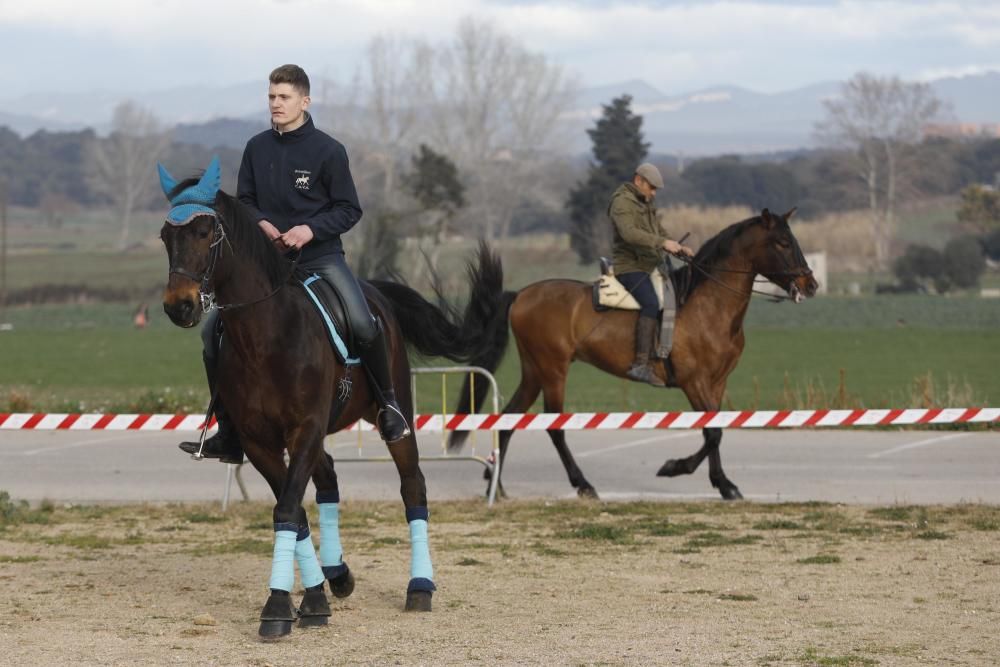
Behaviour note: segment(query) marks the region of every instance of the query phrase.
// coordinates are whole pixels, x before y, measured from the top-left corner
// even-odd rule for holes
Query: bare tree
[[[121,231],[118,244],[121,251],[127,248],[132,218],[135,211],[144,204],[156,185],[155,162],[163,157],[170,143],[169,133],[163,130],[154,114],[130,101],[118,104],[113,113],[111,133],[106,139],[96,139],[91,145],[90,154],[94,184],[97,189],[109,198],[121,224]]]
[[[888,265],[890,244],[895,229],[895,213],[901,175],[905,170],[912,146],[921,140],[924,127],[942,111],[942,104],[927,84],[904,82],[897,77],[881,78],[861,71],[842,86],[840,97],[825,101],[826,117],[816,128],[820,138],[831,144],[855,149],[858,160],[858,174],[865,183],[868,192],[871,226],[876,246],[876,260],[882,269]]]
[[[440,49],[434,67],[439,74],[432,79],[443,83],[433,88],[432,142],[454,158],[470,187],[467,217],[481,222],[482,231],[489,239],[508,235],[515,210],[526,200],[537,199],[538,172],[546,161],[540,158],[561,151],[566,139],[560,118],[570,107],[576,95],[576,85],[560,68],[541,55],[529,52],[524,46],[489,23],[467,18],[460,23],[454,40]]]

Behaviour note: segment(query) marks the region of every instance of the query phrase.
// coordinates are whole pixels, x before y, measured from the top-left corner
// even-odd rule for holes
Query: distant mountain
[[[644,131],[655,152],[698,156],[728,153],[768,153],[814,147],[814,124],[824,116],[822,101],[837,94],[839,83],[827,82],[772,94],[759,93],[734,86],[718,86],[682,95],[666,95],[642,80],[637,79],[582,89],[572,110],[564,116],[573,137],[572,151],[589,152],[589,140],[585,132],[601,114],[601,105],[622,94],[632,94],[634,110],[644,117]],[[153,110],[165,124],[176,125],[176,137],[183,142],[241,148],[246,139],[267,126],[265,93],[259,82],[220,87],[194,86],[136,94],[128,97]],[[114,107],[126,96],[99,90],[94,93],[30,95],[14,100],[0,100],[0,125],[6,125],[23,135],[41,128],[63,130],[91,127],[104,133]],[[942,79],[931,83],[937,95],[950,104],[952,115],[956,121],[975,123],[1000,123],[1000,71],[980,75]],[[23,113],[27,108],[35,111],[30,116]]]

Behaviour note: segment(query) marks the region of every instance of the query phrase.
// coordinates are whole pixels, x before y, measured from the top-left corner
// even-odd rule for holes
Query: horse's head
[[[805,298],[814,296],[818,288],[818,283],[814,278],[798,242],[791,230],[788,222],[795,213],[795,207],[782,216],[775,215],[765,208],[760,217],[765,235],[759,251],[754,259],[754,270],[786,291],[797,304]]]
[[[217,212],[212,206],[219,190],[221,177],[218,161],[216,157],[199,180],[178,184],[162,165],[158,165],[162,187],[172,206],[160,234],[168,255],[169,267],[168,281],[164,291],[163,302],[164,310],[174,324],[187,328],[195,326],[208,305],[212,289],[213,275],[225,235]]]

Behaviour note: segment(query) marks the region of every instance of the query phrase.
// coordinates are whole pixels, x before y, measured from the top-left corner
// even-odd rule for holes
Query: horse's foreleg
[[[703,428],[704,441],[701,448],[691,456],[681,459],[671,459],[666,461],[657,472],[658,476],[672,477],[684,474],[692,474],[706,457],[709,457],[710,467],[709,476],[713,487],[717,488],[724,500],[742,499],[740,491],[726,476],[722,468],[719,451],[722,435],[721,428]],[[701,411],[715,411],[719,409],[725,384],[710,389],[682,387],[694,409]]]
[[[329,583],[331,591],[338,598],[348,597],[354,590],[354,577],[344,559],[339,530],[339,487],[332,457],[324,452],[313,474],[313,479],[316,490],[316,500],[319,512],[320,540],[320,560],[322,564],[322,571]]]
[[[388,445],[392,457],[396,465],[401,481],[401,495],[404,503],[406,520],[409,526],[411,549],[410,581],[408,585],[404,610],[409,611],[432,611],[432,596],[436,588],[433,582],[433,569],[429,550],[428,531],[429,512],[427,506],[425,481],[419,466],[419,458],[415,436],[411,433],[407,438]]]
[[[722,429],[714,429],[704,429],[705,437],[705,445],[708,449],[709,467],[709,476],[712,486],[718,489],[723,499],[728,500],[738,500],[744,498],[736,485],[728,479],[723,470],[721,462],[720,446],[722,437]]]
[[[290,435],[290,462],[286,479],[273,512],[275,536],[272,570],[269,586],[271,593],[261,614],[260,636],[265,639],[275,639],[289,634],[293,623],[297,617],[290,598],[290,593],[294,584],[294,567],[298,563],[303,585],[309,592],[321,591],[324,576],[316,556],[309,532],[308,522],[301,504],[305,489],[322,449],[322,432],[318,424],[306,423],[295,429]]]

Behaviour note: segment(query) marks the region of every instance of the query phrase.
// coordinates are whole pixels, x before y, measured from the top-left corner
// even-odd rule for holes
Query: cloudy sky
[[[277,64],[296,61],[313,74],[349,79],[367,40],[380,33],[416,36],[435,41],[448,39],[461,16],[487,19],[570,70],[585,87],[641,78],[670,95],[719,84],[731,84],[769,93],[821,81],[846,79],[860,69],[917,80],[1000,69],[1000,2],[993,0],[957,2],[812,0],[800,2],[769,0],[685,2],[676,1],[518,0],[163,0],[0,0],[0,99],[15,99],[26,93],[122,89],[127,92],[161,90],[189,83],[232,84],[262,79]]]

